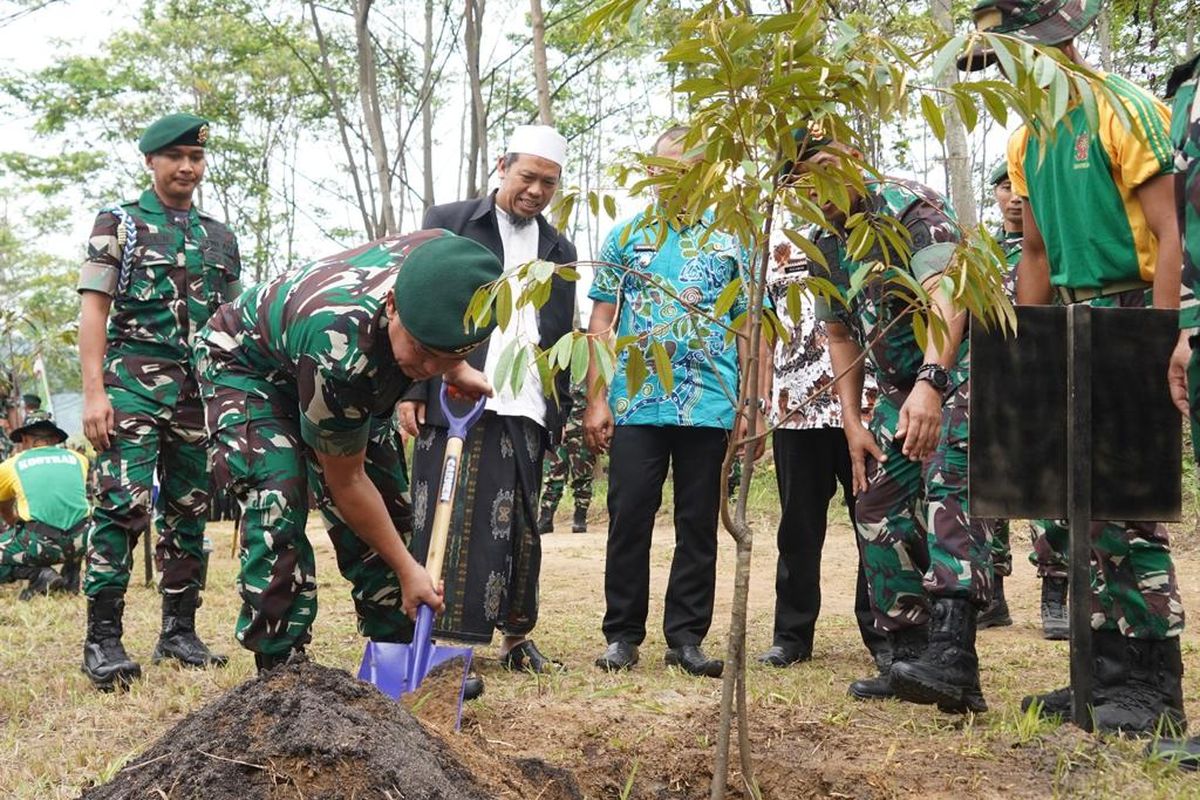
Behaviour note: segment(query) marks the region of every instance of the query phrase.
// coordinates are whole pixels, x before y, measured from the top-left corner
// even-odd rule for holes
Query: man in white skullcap
[[[550,672],[562,666],[542,654],[528,637],[537,621],[541,546],[536,523],[544,453],[560,436],[570,410],[569,374],[560,374],[556,399],[545,397],[536,367],[530,366],[519,394],[500,386],[469,435],[465,447],[444,570],[446,610],[434,624],[438,636],[474,643],[490,643],[497,628],[503,636],[500,652],[501,665],[516,671]],[[550,126],[525,125],[515,128],[504,155],[498,160],[499,188],[486,197],[430,207],[424,216],[424,228],[443,228],[476,241],[495,252],[507,271],[536,259],[565,264],[577,260],[576,249],[543,215],[558,188],[568,141]],[[439,380],[416,383],[400,405],[400,421],[406,432],[417,437],[412,468],[413,554],[422,560],[428,547],[437,487],[447,435],[447,423],[438,404]],[[547,349],[572,329],[575,303],[574,284],[554,277],[549,300],[540,308],[518,309],[506,330],[498,330],[468,358],[469,363],[493,376],[501,354],[513,339]],[[482,693],[482,682],[474,675],[467,684],[468,697]]]

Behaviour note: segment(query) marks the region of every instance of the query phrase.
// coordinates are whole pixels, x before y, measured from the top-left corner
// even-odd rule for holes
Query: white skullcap
[[[526,154],[541,157],[563,166],[565,162],[567,147],[567,139],[550,126],[542,125],[520,125],[515,128],[510,138],[506,153]]]

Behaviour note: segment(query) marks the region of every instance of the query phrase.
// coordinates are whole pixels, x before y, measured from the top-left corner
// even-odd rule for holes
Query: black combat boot
[[[124,688],[141,676],[140,666],[129,657],[121,643],[124,603],[123,590],[115,588],[107,588],[88,598],[88,612],[87,632],[83,654],[82,670],[100,691],[111,691],[118,686]]]
[[[1092,630],[1091,658],[1087,660],[1091,671],[1093,688],[1091,705],[1093,709],[1105,701],[1110,691],[1128,682],[1130,666],[1123,638],[1119,632],[1110,630]],[[1023,713],[1036,703],[1040,704],[1039,717],[1069,719],[1072,714],[1073,693],[1069,685],[1042,694],[1025,696],[1020,704]]]
[[[1120,636],[1115,632],[1110,632],[1122,639],[1128,668],[1126,681],[1116,684],[1110,684],[1094,698],[1094,718],[1096,731],[1108,733],[1151,734],[1177,736],[1186,731],[1187,724],[1181,684],[1183,668],[1178,637],[1156,640],[1137,639]]]
[[[1194,771],[1200,768],[1200,737],[1194,737],[1187,739],[1175,737],[1154,738],[1146,747],[1146,756],[1151,759],[1158,760],[1164,760],[1174,764],[1183,770]]]
[[[539,534],[548,534],[554,532],[554,511],[544,506],[541,510],[537,525],[537,530]]]
[[[966,598],[939,598],[932,599],[929,646],[920,659],[894,663],[890,673],[891,685],[897,697],[906,701],[923,704],[935,704],[943,711],[951,713],[982,712],[988,710],[980,688],[978,661],[975,648],[977,608]]]
[[[78,559],[74,559],[64,563],[61,572],[64,582],[64,586],[60,590],[73,595],[77,595],[80,589],[82,560]]]
[[[587,515],[587,509],[582,507],[577,506],[575,509],[572,524],[572,533],[586,533],[588,528]]]
[[[1042,579],[1041,602],[1041,615],[1043,630],[1043,638],[1047,640],[1069,640],[1068,591],[1068,578],[1047,577]]]
[[[199,603],[199,590],[193,587],[178,593],[163,593],[162,616],[162,629],[151,660],[156,664],[167,658],[174,659],[184,665],[193,667],[224,666],[228,660],[226,656],[212,653],[195,633],[195,613]]]
[[[878,671],[878,676],[855,681],[849,686],[848,693],[859,700],[874,700],[891,698],[896,696],[891,683],[890,674],[893,664],[902,661],[911,661],[919,659],[928,646],[929,632],[927,625],[916,626],[887,634],[888,643],[887,647],[879,647],[873,655]]]
[[[977,616],[977,629],[1011,626],[1013,623],[1004,592],[1004,576],[996,575],[994,581],[993,597],[988,606]]]
[[[54,568],[46,567],[41,568],[30,567],[34,574],[30,578],[28,585],[19,593],[19,600],[28,601],[37,595],[47,595],[53,591],[59,591],[66,585],[64,580]]]

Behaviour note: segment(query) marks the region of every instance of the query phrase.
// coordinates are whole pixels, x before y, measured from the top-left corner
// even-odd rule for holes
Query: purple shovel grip
[[[481,396],[474,405],[465,415],[459,416],[452,413],[448,393],[448,386],[443,382],[440,392],[440,406],[449,424],[449,436],[465,440],[468,430],[479,418],[483,411],[486,397]]]

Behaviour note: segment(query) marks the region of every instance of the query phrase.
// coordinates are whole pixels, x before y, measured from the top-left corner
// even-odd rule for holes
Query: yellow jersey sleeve
[[[1108,83],[1126,111],[1129,127],[1125,126],[1113,106],[1102,96],[1098,96],[1097,108],[1101,142],[1110,160],[1114,177],[1118,184],[1134,189],[1154,177],[1174,172],[1173,149],[1170,142],[1170,110],[1166,105],[1138,86],[1111,76]]]
[[[1007,162],[1008,176],[1014,193],[1022,197],[1029,197],[1029,193],[1024,168],[1024,162],[1028,141],[1028,127],[1023,125],[1010,136],[1007,145]]]
[[[0,463],[0,502],[10,501],[16,499],[17,495],[17,477],[15,467],[15,456]]]

